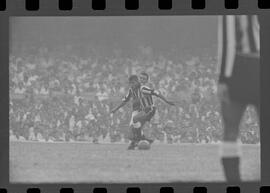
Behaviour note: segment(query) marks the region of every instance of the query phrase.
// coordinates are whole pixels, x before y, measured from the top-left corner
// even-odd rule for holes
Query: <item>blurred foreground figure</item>
[[[219,19],[219,31],[218,38],[220,70],[220,75],[218,92],[221,103],[221,108],[224,126],[224,133],[223,142],[221,146],[221,161],[223,166],[225,177],[228,182],[238,182],[241,180],[240,173],[240,166],[241,150],[238,142],[239,132],[239,128],[242,117],[248,105],[255,105],[258,115],[260,111],[260,63],[260,55],[259,24],[258,17],[254,15],[242,15],[234,16],[230,16],[221,16]]]

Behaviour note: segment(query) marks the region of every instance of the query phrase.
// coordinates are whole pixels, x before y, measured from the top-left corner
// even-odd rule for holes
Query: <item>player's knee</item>
[[[137,129],[141,127],[141,123],[139,122],[135,122],[137,123],[133,123],[133,127]]]

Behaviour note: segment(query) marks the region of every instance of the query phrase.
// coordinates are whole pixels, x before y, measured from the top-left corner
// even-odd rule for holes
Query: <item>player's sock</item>
[[[240,147],[238,143],[236,142],[223,142],[225,143],[221,144],[221,161],[223,168],[223,169],[227,182],[238,182],[241,180],[240,173]]]
[[[227,182],[239,182],[240,180],[240,173],[239,166],[240,158],[238,157],[224,157],[220,160],[222,160],[222,163],[224,172]]]
[[[134,150],[136,146],[136,145],[135,141],[132,141],[128,147],[128,150]]]

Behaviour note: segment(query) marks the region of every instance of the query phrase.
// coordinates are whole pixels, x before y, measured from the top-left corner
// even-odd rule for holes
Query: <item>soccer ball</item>
[[[139,142],[138,145],[138,149],[141,150],[146,150],[150,149],[151,146],[149,142],[145,140],[143,140]]]

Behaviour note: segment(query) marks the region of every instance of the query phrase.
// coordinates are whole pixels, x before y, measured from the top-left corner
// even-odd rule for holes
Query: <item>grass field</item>
[[[126,151],[127,144],[100,144],[78,143],[50,143],[28,142],[10,142],[10,182],[23,183],[29,182],[34,183],[47,183],[58,182],[81,183],[100,182],[109,183],[130,182],[135,183],[144,182],[148,183],[152,182],[197,181],[209,182],[214,181],[224,181],[224,178],[218,155],[218,145],[208,144],[209,145],[187,144],[173,145],[153,144],[151,150],[141,151],[137,150],[133,151]],[[260,145],[243,145],[242,166],[242,177],[244,181],[260,180]]]

